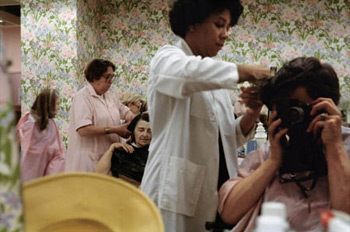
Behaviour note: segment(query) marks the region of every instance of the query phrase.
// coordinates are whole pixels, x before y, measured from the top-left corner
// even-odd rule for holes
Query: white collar
[[[132,142],[131,145],[137,148],[139,148],[139,146],[137,146],[135,142]]]
[[[178,42],[177,42],[175,46],[180,48],[186,55],[195,55],[192,52],[191,48],[190,48],[185,40],[180,37]]]

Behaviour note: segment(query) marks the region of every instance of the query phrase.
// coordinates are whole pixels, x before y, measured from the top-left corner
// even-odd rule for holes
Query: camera
[[[327,172],[327,167],[324,155],[323,145],[321,139],[321,131],[315,136],[311,133],[307,133],[306,131],[310,123],[316,115],[323,112],[317,112],[317,114],[313,116],[310,115],[313,105],[303,103],[297,100],[289,99],[285,99],[278,102],[276,110],[278,114],[278,118],[282,118],[282,122],[279,128],[288,128],[287,134],[281,137],[281,145],[283,149],[283,160],[279,172],[281,174],[294,172],[309,171],[317,173],[317,175],[325,175]]]
[[[282,122],[281,127],[284,128],[293,129],[293,127],[298,127],[301,125],[307,126],[311,122],[314,117],[309,116],[312,109],[312,105],[303,103],[297,100],[288,100],[286,101],[282,101],[278,104],[277,109],[278,117],[282,119]]]

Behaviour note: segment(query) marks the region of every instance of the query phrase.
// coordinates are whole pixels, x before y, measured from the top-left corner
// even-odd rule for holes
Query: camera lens
[[[286,114],[288,122],[292,125],[299,123],[303,121],[305,117],[305,113],[303,109],[303,108],[295,106],[296,107],[290,107],[288,110],[287,114]]]

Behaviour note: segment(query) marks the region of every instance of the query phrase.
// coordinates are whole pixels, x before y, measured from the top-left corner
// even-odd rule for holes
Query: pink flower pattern
[[[148,67],[153,56],[160,47],[168,43],[172,44],[176,43],[177,39],[170,30],[168,19],[168,0],[150,0],[134,1],[112,0],[63,0],[59,1],[51,0],[26,0],[21,3],[22,20],[22,102],[23,112],[29,109],[32,102],[31,98],[45,86],[56,86],[61,93],[61,109],[56,119],[65,142],[67,137],[63,130],[69,122],[69,111],[72,98],[76,91],[82,87],[85,81],[83,73],[84,67],[91,59],[100,57],[111,60],[117,65],[115,82],[111,90],[116,89],[121,93],[132,91],[141,94],[145,99],[147,90]],[[326,62],[330,63],[336,70],[341,80],[341,91],[344,96],[348,96],[350,91],[350,20],[350,0],[328,1],[319,0],[299,1],[279,1],[241,0],[244,7],[244,13],[241,17],[237,26],[232,28],[229,39],[217,58],[232,62],[248,64],[260,63],[280,66],[284,62],[299,56],[315,56]],[[44,68],[41,61],[43,57],[52,61]],[[238,89],[232,93],[232,97],[237,97]],[[63,91],[68,89],[72,91]]]

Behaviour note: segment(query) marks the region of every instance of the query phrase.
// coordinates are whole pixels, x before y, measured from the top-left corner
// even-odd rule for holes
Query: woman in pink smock
[[[58,103],[58,96],[56,91],[51,89],[44,89],[37,97],[30,111],[24,114],[19,121],[17,125],[17,133],[22,152],[21,167],[21,177],[23,182],[47,175],[49,175],[64,172],[65,164],[65,154],[63,143],[56,124],[54,118],[58,111],[59,106]]]
[[[85,87],[78,91],[74,97],[70,112],[70,122],[68,138],[68,148],[66,160],[66,171],[71,172],[79,171],[84,172],[94,172],[96,166],[99,160],[109,147],[113,143],[122,141],[120,137],[127,138],[132,133],[127,130],[128,123],[120,124],[121,120],[128,122],[133,119],[134,114],[125,106],[112,94],[108,92],[113,82],[115,67],[113,63],[107,60],[99,59],[95,59],[90,62],[85,70],[85,77],[87,81]]]
[[[236,225],[232,231],[253,231],[263,201],[275,201],[285,203],[287,210],[287,219],[292,229],[296,231],[318,232],[323,230],[320,220],[320,212],[329,208],[350,213],[350,128],[342,127],[341,114],[337,108],[340,96],[338,76],[329,64],[321,64],[317,58],[309,57],[299,57],[285,64],[268,84],[261,89],[261,99],[273,112],[269,120],[269,141],[257,151],[250,153],[240,166],[238,177],[231,179],[224,184],[220,190],[220,200],[219,211],[226,222]]]

